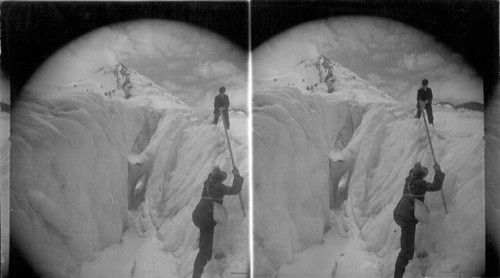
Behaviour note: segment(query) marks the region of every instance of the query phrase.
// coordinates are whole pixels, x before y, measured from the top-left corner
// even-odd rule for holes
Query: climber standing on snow
[[[435,171],[434,179],[432,183],[430,183],[424,180],[428,173],[428,169],[420,165],[420,163],[416,163],[409,173],[409,176],[406,178],[403,190],[403,194],[399,202],[394,210],[394,219],[397,225],[401,226],[401,235],[400,244],[401,250],[396,260],[394,278],[402,278],[405,271],[405,268],[414,255],[415,237],[416,225],[419,221],[415,218],[415,205],[416,199],[424,203],[425,193],[428,191],[436,191],[441,190],[445,176],[437,162],[433,167]]]
[[[215,167],[208,177],[204,184],[202,191],[201,199],[192,214],[192,218],[194,223],[200,230],[199,247],[199,251],[195,260],[192,278],[200,278],[204,268],[212,256],[212,248],[213,244],[214,228],[217,224],[215,221],[213,216],[214,206],[213,202],[216,202],[222,205],[224,195],[235,195],[240,193],[244,179],[240,175],[238,169],[234,168],[232,171],[234,178],[232,187],[225,186],[222,182],[227,178],[227,174],[218,167]]]
[[[416,118],[420,119],[422,111],[421,112],[420,104],[423,102],[425,109],[427,113],[428,119],[429,124],[433,124],[432,102],[433,96],[431,88],[427,87],[428,83],[428,79],[424,79],[423,81],[422,79],[422,87],[418,90],[417,97],[417,113],[415,117]]]
[[[230,104],[228,96],[225,94],[226,88],[223,86],[219,88],[219,95],[216,96],[214,102],[214,119],[213,124],[217,124],[220,114],[220,108],[223,108],[223,119],[228,130],[230,125],[229,120],[228,110]]]

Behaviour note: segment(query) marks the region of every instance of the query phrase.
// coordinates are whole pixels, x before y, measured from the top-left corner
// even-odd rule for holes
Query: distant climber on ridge
[[[417,97],[417,113],[415,117],[416,118],[420,119],[421,114],[422,112],[420,108],[420,104],[423,102],[428,118],[428,122],[433,125],[433,120],[432,105],[431,107],[432,103],[433,96],[431,88],[427,87],[428,83],[428,79],[423,79],[422,82],[422,87],[418,90]]]
[[[414,255],[415,237],[416,225],[419,221],[415,218],[415,205],[416,199],[424,203],[425,193],[428,191],[436,191],[441,190],[445,176],[437,162],[433,167],[435,171],[434,179],[432,183],[430,183],[424,180],[428,173],[428,169],[420,165],[420,163],[416,163],[410,171],[403,188],[403,194],[393,213],[396,224],[401,227],[401,235],[400,244],[401,250],[396,260],[395,267],[394,278],[402,278],[405,271],[405,268]]]
[[[223,108],[223,119],[228,130],[230,126],[228,111],[230,103],[228,96],[225,94],[226,88],[223,86],[219,88],[219,95],[216,96],[214,102],[214,119],[213,124],[217,124],[220,114],[220,108]]]
[[[117,89],[122,88],[125,94],[125,98],[127,99],[131,97],[131,91],[132,85],[130,81],[130,75],[127,71],[126,67],[120,63],[116,66],[117,87]],[[120,79],[121,81],[120,74],[122,78],[123,76],[123,83],[121,83]]]
[[[225,186],[222,182],[227,178],[227,174],[218,167],[215,167],[209,175],[205,182],[202,190],[201,199],[192,214],[192,219],[195,225],[200,229],[199,246],[199,251],[195,260],[192,278],[200,278],[206,264],[211,260],[212,254],[213,239],[214,233],[214,228],[217,224],[214,219],[214,201],[221,205],[222,205],[224,195],[235,195],[240,193],[241,191],[244,178],[240,176],[238,169],[234,168],[232,172],[234,176],[232,187]]]

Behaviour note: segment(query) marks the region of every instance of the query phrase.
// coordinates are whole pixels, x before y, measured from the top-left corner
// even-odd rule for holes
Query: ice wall
[[[343,144],[347,144],[353,132],[362,119],[363,109],[354,103],[328,101],[318,95],[306,96],[296,89],[286,88],[282,89],[265,89],[255,92],[253,98],[254,204],[254,230],[256,269],[256,274],[274,273],[281,264],[293,262],[293,253],[297,253],[312,245],[320,243],[328,224],[330,200],[329,165],[328,153]]]
[[[398,117],[401,111],[373,105],[366,113],[361,124],[350,143],[343,152],[349,152],[355,161],[354,169],[350,179],[349,192],[346,209],[352,222],[360,232],[360,237],[365,243],[365,250],[376,254],[380,259],[380,277],[388,277],[392,275],[395,260],[399,251],[400,228],[393,222],[393,210],[401,197],[404,179],[415,162],[419,161],[430,169],[429,182],[433,177],[433,161],[425,134],[423,122],[415,120],[410,115],[402,119]],[[437,160],[446,174],[443,190],[449,213],[445,214],[440,192],[426,194],[426,203],[431,211],[430,223],[417,225],[415,258],[407,268],[411,275],[422,273],[429,275],[438,275],[442,273],[460,273],[464,277],[479,276],[485,264],[484,251],[484,205],[484,141],[481,134],[458,132],[440,132],[432,131],[432,138]]]
[[[321,246],[330,208],[334,208],[333,214],[342,229],[337,236],[348,237],[355,243],[359,256],[371,257],[369,264],[375,263],[380,271],[371,277],[391,277],[399,248],[400,229],[393,220],[393,210],[401,197],[403,182],[413,164],[418,161],[430,169],[429,181],[433,179],[432,160],[423,122],[413,119],[414,110],[401,103],[367,104],[364,110],[351,103],[317,96],[306,97],[293,89],[281,88],[274,90],[260,90],[254,96],[254,178],[256,274],[273,274],[283,264],[293,264],[297,253],[313,245]],[[417,225],[415,258],[406,269],[408,277],[432,276],[455,273],[468,277],[480,274],[484,264],[484,144],[481,131],[482,114],[442,110],[436,109],[436,128],[431,133],[437,160],[446,174],[443,190],[447,203],[449,213],[445,215],[440,193],[427,193],[426,203],[431,210],[431,222]],[[340,269],[353,268],[357,266],[338,264]],[[343,197],[331,200],[345,193],[347,200]]]
[[[17,103],[12,115],[11,204],[11,222],[12,238],[20,247],[29,261],[46,277],[66,277],[77,269],[82,261],[94,259],[94,252],[119,241],[127,221],[127,156],[131,151],[137,135],[142,129],[144,113],[140,110],[128,108],[120,102],[112,101],[106,102],[102,96],[93,94],[71,93],[41,93],[26,91]]]
[[[149,238],[148,244],[161,243],[163,252],[177,265],[174,277],[189,277],[198,248],[198,230],[191,221],[191,214],[200,198],[203,183],[215,164],[228,173],[227,186],[232,182],[231,166],[222,128],[211,125],[212,113],[177,105],[168,99],[106,100],[101,95],[78,92],[52,92],[46,93],[26,91],[21,101],[17,102],[13,117],[12,150],[13,157],[12,164],[12,229],[15,233],[14,238],[35,268],[47,277],[79,277],[81,263],[96,260],[96,252],[121,241],[124,230],[130,228],[140,237]],[[225,197],[224,204],[229,213],[229,225],[215,229],[214,259],[207,267],[206,276],[227,275],[232,272],[249,272],[248,246],[248,172],[246,127],[247,115],[231,112],[232,127],[230,134],[236,165],[245,179],[242,192],[247,218],[243,218],[238,196]]]
[[[218,166],[229,174],[225,184],[231,186],[233,177],[231,173],[232,167],[222,128],[209,124],[211,117],[205,111],[166,111],[150,143],[142,153],[129,159],[149,166],[145,200],[145,204],[140,208],[150,226],[148,233],[156,234],[163,243],[163,250],[173,254],[178,260],[179,267],[176,276],[190,278],[195,257],[198,251],[197,238],[200,230],[192,223],[191,214],[200,199],[203,183],[214,166]],[[246,131],[246,116],[240,119],[232,118],[232,129],[244,124],[245,133],[238,135],[236,130],[231,140],[235,162],[245,180],[242,191],[247,218],[243,217],[238,195],[224,197],[224,206],[228,212],[228,225],[224,227],[216,226],[214,242],[214,258],[207,266],[205,275],[210,278],[215,275],[230,276],[232,272],[248,272],[249,263],[248,244],[248,163]]]

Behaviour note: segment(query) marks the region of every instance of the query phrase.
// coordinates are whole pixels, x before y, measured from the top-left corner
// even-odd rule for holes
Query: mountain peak
[[[289,86],[299,88],[304,94],[313,93],[317,93],[330,95],[346,99],[353,99],[371,102],[393,102],[392,97],[380,91],[372,84],[350,70],[331,60],[325,54],[320,55],[304,59],[291,69],[285,71],[269,80],[256,81],[257,86],[261,85],[274,87],[279,86]]]
[[[119,62],[115,64],[101,67],[92,75],[84,79],[74,83],[64,85],[56,89],[59,91],[66,91],[92,93],[102,94],[107,99],[126,99],[138,97],[155,97],[184,107],[186,104],[150,79],[134,70],[128,67],[123,62]],[[46,85],[50,87],[52,85]]]

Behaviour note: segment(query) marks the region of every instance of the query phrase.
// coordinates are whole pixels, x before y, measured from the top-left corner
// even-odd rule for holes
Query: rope
[[[407,194],[403,194],[401,195],[408,196],[412,197],[412,198],[416,196],[417,197],[423,197],[426,195],[421,195]]]
[[[207,190],[206,190],[208,197],[202,197],[202,199],[208,199],[213,203],[215,202],[212,200],[223,200],[223,198],[212,198],[209,193],[210,186],[213,184],[210,184],[207,186]]]
[[[409,184],[408,183],[408,188],[409,194],[402,194],[406,196],[411,196],[412,199],[416,199],[413,197],[425,197],[425,194],[421,195],[416,195],[411,193],[411,186],[412,188],[414,184],[414,180],[411,180]]]
[[[202,199],[217,200],[223,200],[223,198],[219,198],[205,197],[201,197]]]

